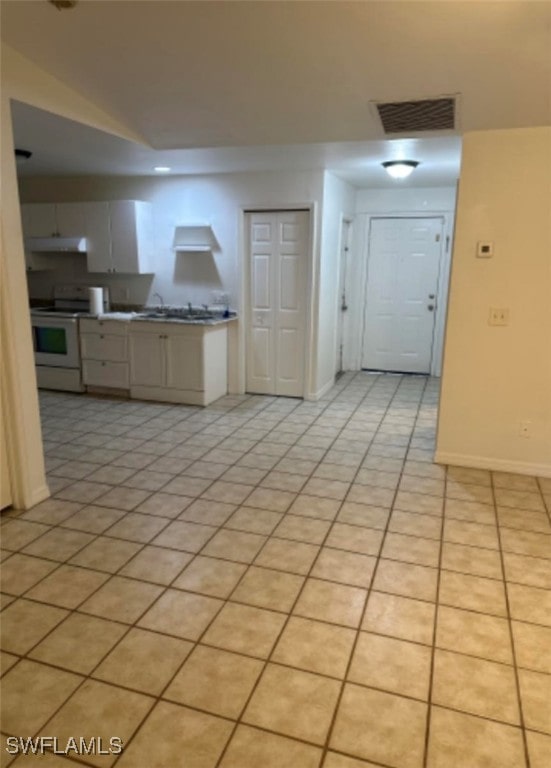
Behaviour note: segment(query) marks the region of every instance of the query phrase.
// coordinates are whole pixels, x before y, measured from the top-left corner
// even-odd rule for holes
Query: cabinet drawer
[[[128,363],[88,360],[83,360],[82,366],[83,374],[83,383],[89,386],[104,387],[108,387],[120,389],[129,389],[129,368]]]
[[[128,322],[117,320],[101,320],[89,318],[80,318],[80,327],[81,333],[91,333],[106,334],[122,336],[127,336]]]
[[[128,360],[127,343],[127,336],[98,333],[83,333],[81,336],[81,348],[82,358],[101,361],[125,362]]]

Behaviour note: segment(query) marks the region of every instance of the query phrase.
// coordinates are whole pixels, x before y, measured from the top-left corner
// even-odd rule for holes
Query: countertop
[[[229,317],[224,317],[222,313],[212,318],[204,319],[198,319],[174,317],[148,317],[141,313],[133,312],[109,312],[90,317],[102,320],[110,320],[132,322],[145,322],[196,325],[213,326],[228,323],[237,319],[236,313],[231,313]]]

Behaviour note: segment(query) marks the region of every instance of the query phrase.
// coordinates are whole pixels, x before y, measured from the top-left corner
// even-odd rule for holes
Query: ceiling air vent
[[[446,130],[455,129],[455,100],[451,97],[410,101],[383,103],[375,103],[385,134],[421,132]]]

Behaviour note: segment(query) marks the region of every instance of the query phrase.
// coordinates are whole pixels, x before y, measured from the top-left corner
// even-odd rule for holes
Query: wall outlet
[[[509,326],[509,308],[500,308],[490,307],[489,313],[488,324],[492,326]]]
[[[110,300],[112,302],[118,303],[119,302],[128,302],[129,298],[129,288],[125,286],[121,285],[112,285],[109,290]]]
[[[528,420],[524,420],[519,422],[519,433],[521,437],[528,438],[532,437],[532,422]]]
[[[213,305],[221,305],[225,306],[229,304],[229,295],[227,292],[217,291],[213,291],[211,299]]]

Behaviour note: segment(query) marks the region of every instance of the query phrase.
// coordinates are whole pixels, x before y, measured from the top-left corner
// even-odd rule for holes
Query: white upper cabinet
[[[109,203],[105,202],[85,203],[85,231],[87,242],[87,267],[89,272],[113,272],[113,267],[111,255],[111,241],[110,226]]]
[[[138,274],[151,272],[152,250],[152,212],[150,203],[135,201],[115,201],[109,203],[110,210],[112,259],[114,271],[130,274]]]
[[[57,231],[59,236],[64,237],[81,237],[85,236],[85,203],[64,203],[60,204],[56,204]]]
[[[126,200],[103,202],[25,204],[21,206],[22,225],[24,238],[65,237],[86,237],[87,268],[89,272],[100,273],[142,274],[152,273],[153,249],[153,221],[151,204],[143,201]],[[43,258],[44,266],[36,267],[34,254],[30,253],[26,256],[28,269],[47,268],[47,257]]]
[[[151,204],[139,201],[113,201],[106,203],[86,203],[86,217],[87,225],[86,234],[88,245],[87,262],[88,272],[103,272],[127,274],[143,274],[151,272],[152,252],[152,213]]]
[[[57,229],[57,224],[55,208],[55,204],[26,204],[22,206],[22,218],[23,234],[25,238],[30,237],[34,237],[55,236]]]
[[[48,203],[46,204],[26,204],[22,206],[22,221],[24,237],[50,237],[54,236],[67,237],[83,237],[85,233],[85,203],[66,203],[58,204]]]

